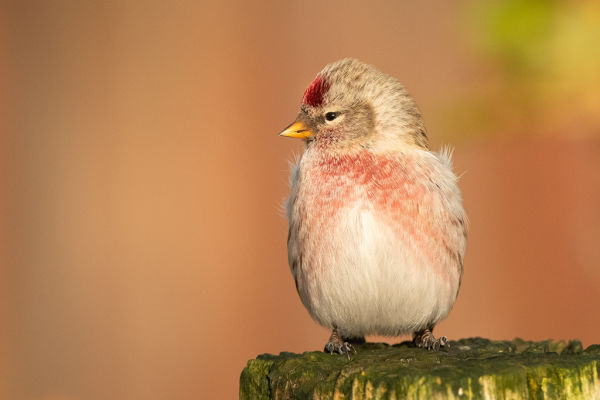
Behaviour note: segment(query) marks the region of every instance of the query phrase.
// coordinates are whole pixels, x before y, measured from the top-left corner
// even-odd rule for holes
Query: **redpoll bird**
[[[324,351],[345,354],[353,350],[352,343],[364,343],[364,336],[372,334],[388,336],[412,334],[416,346],[437,350],[448,343],[445,337],[435,338],[432,333],[433,327],[450,313],[460,287],[466,241],[465,215],[456,177],[452,170],[450,153],[446,150],[436,153],[430,151],[422,119],[414,101],[398,80],[354,59],[343,59],[326,66],[306,90],[296,121],[279,135],[305,139],[305,151],[291,172],[291,194],[285,206],[289,223],[288,248],[290,266],[300,298],[314,320],[333,331]]]

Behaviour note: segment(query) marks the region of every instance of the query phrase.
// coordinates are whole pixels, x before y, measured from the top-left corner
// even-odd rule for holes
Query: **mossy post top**
[[[350,358],[318,352],[298,354],[284,352],[277,356],[265,354],[249,361],[240,378],[240,399],[586,399],[600,399],[600,345],[593,345],[584,350],[579,341],[561,342],[548,341],[534,342],[517,339],[510,341],[495,341],[479,338],[471,338],[450,342],[450,349],[446,351],[432,352],[414,347],[409,341],[391,346],[381,343],[367,343],[357,347],[357,353]]]

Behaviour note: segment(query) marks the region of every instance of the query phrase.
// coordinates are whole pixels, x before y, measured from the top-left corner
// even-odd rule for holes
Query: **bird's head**
[[[347,58],[329,64],[319,73],[304,93],[301,108],[295,122],[286,128],[279,135],[304,139],[310,142],[321,143],[334,146],[346,146],[359,145],[365,147],[377,146],[383,144],[413,145],[424,148],[429,148],[422,119],[414,101],[398,80],[377,70],[372,66],[354,59]]]

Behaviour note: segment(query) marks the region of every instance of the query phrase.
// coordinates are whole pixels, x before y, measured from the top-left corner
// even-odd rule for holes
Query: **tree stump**
[[[240,378],[240,399],[471,399],[600,399],[600,345],[593,345],[584,350],[579,341],[561,342],[546,341],[534,342],[517,339],[510,341],[493,341],[481,338],[472,338],[449,342],[451,348],[435,352],[417,348],[409,341],[397,344],[369,343],[356,346],[357,352],[350,357],[320,352],[307,352],[300,354],[283,352],[277,356],[265,354],[249,361]]]

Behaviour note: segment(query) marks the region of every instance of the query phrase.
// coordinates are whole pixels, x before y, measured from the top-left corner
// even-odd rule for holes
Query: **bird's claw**
[[[450,349],[450,345],[446,336],[443,336],[439,338],[435,338],[431,332],[432,331],[425,331],[425,332],[417,336],[414,341],[418,348],[424,348],[431,351],[438,351],[442,348]]]
[[[356,349],[351,344],[347,342],[337,341],[333,341],[329,340],[325,346],[324,351],[332,354],[337,353],[341,355],[347,355],[350,359],[350,353],[352,352],[356,353]]]
[[[448,340],[447,337],[443,336],[439,338],[435,338],[433,335],[426,338],[417,346],[433,351],[439,351],[441,347],[445,347],[449,348]]]

